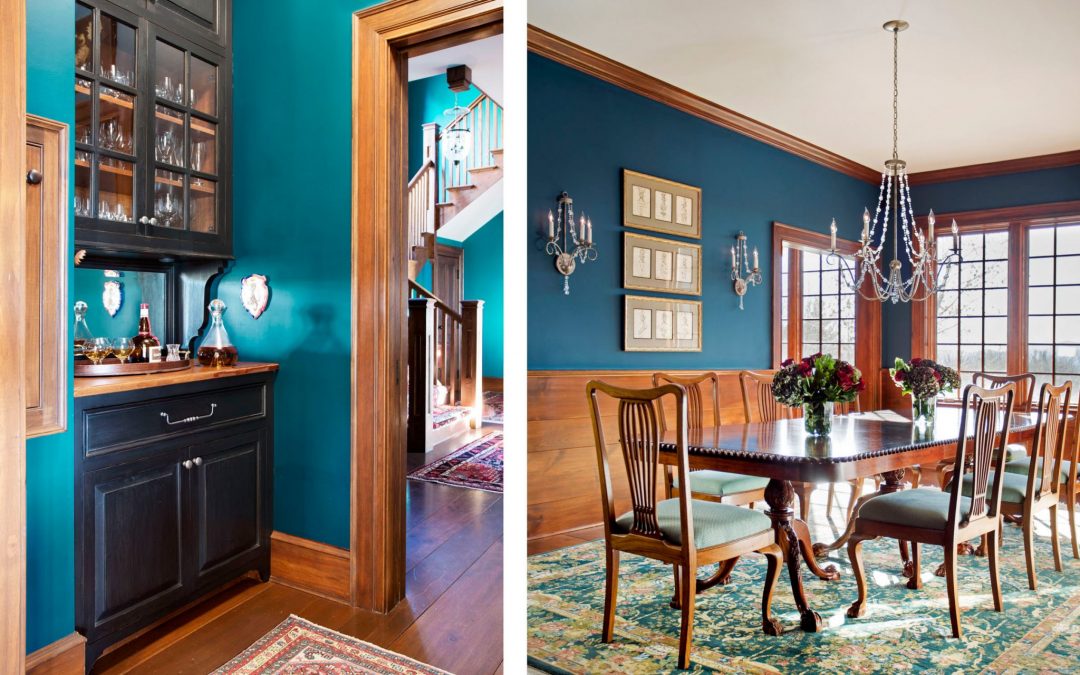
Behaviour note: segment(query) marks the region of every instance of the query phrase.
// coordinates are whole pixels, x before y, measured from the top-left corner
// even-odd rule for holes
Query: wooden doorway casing
[[[25,668],[25,573],[26,569],[25,466],[24,337],[23,323],[25,308],[25,241],[26,45],[25,0],[0,0],[0,23],[5,33],[0,45],[0,159],[0,265],[0,382],[5,384],[0,390],[0,550],[0,660],[5,672],[23,672]]]
[[[407,244],[404,217],[407,153],[407,57],[502,33],[503,0],[392,0],[353,15],[352,242],[352,279],[350,592],[353,605],[386,613],[405,596],[405,532]]]

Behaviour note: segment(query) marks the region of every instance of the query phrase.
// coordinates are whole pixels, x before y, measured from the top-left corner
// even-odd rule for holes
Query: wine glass
[[[111,342],[108,338],[100,337],[94,339],[84,347],[84,355],[88,357],[95,365],[99,365],[108,357],[112,350],[112,346]]]
[[[121,337],[112,339],[112,351],[121,362],[127,362],[134,349],[134,345],[131,339],[126,337]]]

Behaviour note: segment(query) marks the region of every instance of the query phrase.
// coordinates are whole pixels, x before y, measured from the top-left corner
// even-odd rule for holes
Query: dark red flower
[[[856,380],[856,369],[850,363],[843,363],[836,370],[837,380],[842,390],[847,391],[857,390],[862,380]]]
[[[785,368],[792,365],[794,362],[794,360],[790,358],[785,360],[781,363],[781,367]]]
[[[813,366],[812,362],[807,359],[803,359],[796,367],[798,373],[803,376],[809,376],[813,370]]]
[[[912,367],[916,367],[920,364],[922,363],[923,359],[921,358],[912,358],[908,364]]]
[[[941,372],[935,369],[934,371],[933,369],[933,374],[935,378],[939,383],[942,381],[943,377]]]
[[[907,371],[903,370],[896,370],[894,377],[895,382],[904,382],[907,378]]]

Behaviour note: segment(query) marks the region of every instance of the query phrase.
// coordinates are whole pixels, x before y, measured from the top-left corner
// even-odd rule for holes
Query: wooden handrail
[[[429,167],[434,169],[436,163],[430,159],[423,164],[409,181],[407,187],[412,188],[417,181],[422,177],[422,175]]]
[[[480,93],[475,100],[466,107],[465,112],[462,113],[448,124],[443,126],[437,137],[440,140],[444,131],[451,128],[466,117],[476,107],[481,104],[481,101],[485,99],[490,100],[492,104],[502,109],[500,105],[480,88],[473,85]]]
[[[461,314],[453,309],[437,296],[427,289],[413,280],[408,281],[410,289],[421,296],[435,301],[436,307],[444,312],[450,318],[454,321],[459,324],[463,323],[463,319]]]

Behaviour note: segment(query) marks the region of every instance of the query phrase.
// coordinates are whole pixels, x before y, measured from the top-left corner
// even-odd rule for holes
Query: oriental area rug
[[[459,487],[463,487],[499,493],[503,493],[503,433],[492,432],[466,445],[438,460],[413,471],[406,476],[410,479]]]
[[[213,675],[438,675],[449,675],[444,671],[374,645],[333,631],[293,615],[266,634],[245,651],[214,672]]]
[[[504,420],[503,413],[503,393],[500,391],[491,391],[485,390],[483,394],[484,400],[484,405],[482,421],[486,423],[497,424],[503,424]]]
[[[941,547],[923,546],[923,590],[908,590],[900,573],[899,556],[895,540],[868,541],[862,545],[868,584],[868,605],[864,617],[849,620],[844,612],[858,594],[845,549],[829,557],[842,573],[840,582],[820,581],[802,569],[811,606],[820,613],[828,629],[816,634],[801,632],[785,567],[774,595],[773,612],[786,628],[783,636],[769,637],[760,630],[760,601],[766,567],[763,556],[744,557],[737,563],[729,586],[716,586],[697,597],[691,667],[687,672],[675,670],[681,613],[668,605],[673,592],[671,567],[630,554],[622,554],[614,643],[600,643],[604,576],[603,541],[594,541],[529,557],[528,650],[530,667],[549,673],[881,673],[890,672],[981,673],[1080,673],[1080,561],[1071,557],[1071,543],[1062,537],[1063,573],[1054,572],[1047,520],[1038,525],[1036,541],[1037,592],[1028,589],[1020,527],[1006,525],[1000,568],[1005,612],[993,612],[987,559],[963,555],[959,560],[963,640],[952,639],[944,579],[932,575],[944,556]],[[1069,533],[1064,517],[1059,532]],[[698,570],[701,578],[714,569]]]

